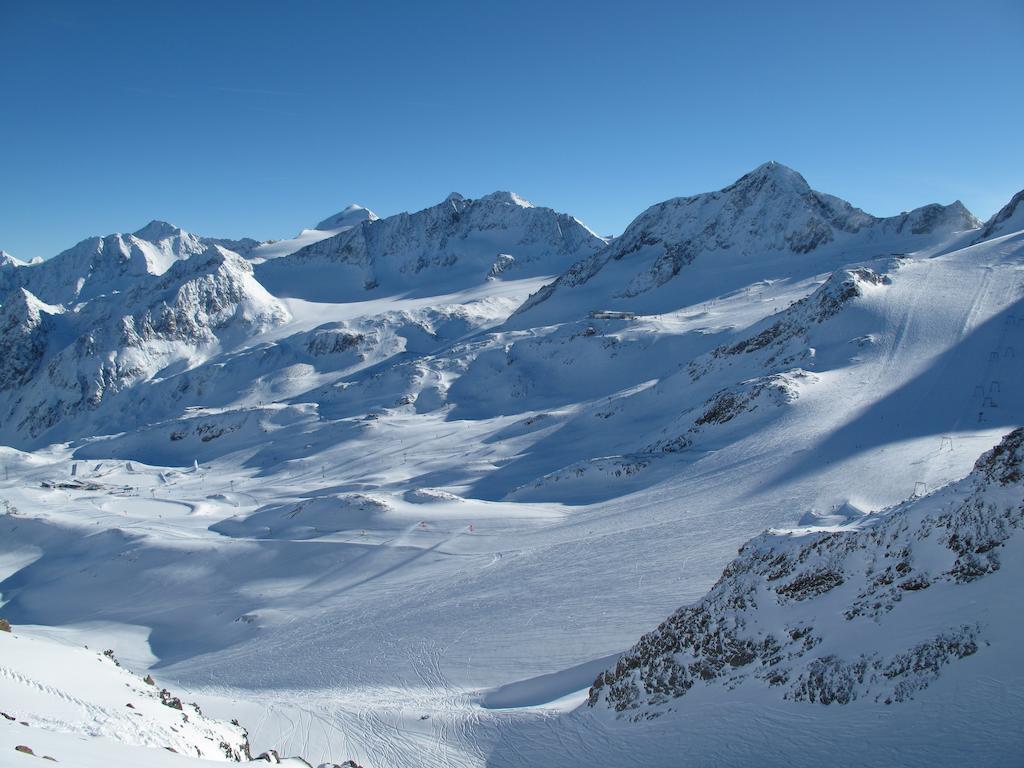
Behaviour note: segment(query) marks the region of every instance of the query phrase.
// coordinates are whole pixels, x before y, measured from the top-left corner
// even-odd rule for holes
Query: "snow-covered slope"
[[[370,297],[412,291],[419,295],[435,295],[478,285],[489,276],[530,277],[558,273],[570,263],[593,253],[605,243],[576,219],[547,208],[537,208],[510,192],[496,192],[473,201],[453,192],[444,202],[416,213],[404,213],[382,219],[371,218],[350,229],[310,245],[285,258],[260,265],[257,277],[274,293],[320,301],[359,301]]]
[[[562,409],[546,426],[555,429],[536,450],[482,479],[480,489],[524,501],[590,502],[656,486],[699,456],[722,449],[790,452],[821,440],[818,466],[811,455],[783,477],[788,480],[864,453],[864,449],[915,435],[962,432],[972,424],[1015,425],[1024,403],[1005,383],[1024,374],[1015,352],[1017,305],[1022,290],[1021,249],[996,240],[933,257],[896,256],[855,263],[809,283],[812,292],[785,307],[786,286],[766,285],[738,292],[713,309],[688,308],[677,314],[628,320],[584,320],[539,337],[531,333],[479,356],[449,389],[449,397],[470,416],[528,411],[530,406]],[[584,408],[566,409],[582,397],[590,399]],[[820,501],[841,504],[842,497]]]
[[[589,694],[589,707],[609,707],[634,719],[699,706],[702,688],[720,685],[740,698],[746,686],[767,686],[785,701],[846,705],[862,700],[898,705],[912,702],[917,693],[945,673],[965,678],[1016,666],[1016,642],[1024,600],[1018,597],[1024,556],[1024,429],[1016,430],[980,458],[970,476],[938,492],[836,528],[767,533],[746,544],[705,599],[681,609],[621,657],[614,669],[599,674]],[[961,661],[978,653],[977,665]]]
[[[656,313],[676,309],[699,300],[707,300],[749,284],[754,279],[817,273],[842,260],[918,249],[944,241],[960,231],[977,228],[980,222],[958,201],[948,206],[930,205],[890,218],[874,218],[841,199],[812,190],[801,175],[780,164],[770,161],[717,192],[669,200],[649,208],[629,225],[625,232],[592,257],[582,260],[529,300],[514,318],[517,327],[580,317],[593,310],[614,309]]]
[[[188,765],[190,761],[170,759],[168,752],[220,762],[249,760],[248,736],[241,726],[206,718],[198,706],[184,701],[148,677],[141,677],[122,669],[111,651],[103,652],[70,646],[43,637],[24,634],[17,628],[0,633],[0,765],[29,765],[29,760],[16,760],[15,746],[28,747],[37,758],[48,756],[60,763],[72,765],[93,765],[92,760],[78,762],[84,741],[86,754],[105,756],[103,764],[112,766],[137,764]],[[143,747],[149,750],[131,750],[124,747]]]

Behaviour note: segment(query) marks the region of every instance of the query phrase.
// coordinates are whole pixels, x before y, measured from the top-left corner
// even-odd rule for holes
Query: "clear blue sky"
[[[426,207],[456,190],[470,197],[503,188],[579,217],[601,233],[617,233],[646,206],[665,198],[719,188],[765,160],[776,159],[801,171],[813,186],[882,216],[932,201],[961,200],[985,218],[1024,185],[1024,4],[1021,0],[902,2],[511,2],[344,2],[65,2],[0,0],[0,247],[24,258],[52,255],[88,235],[136,229],[154,217],[205,235],[285,237],[356,200],[383,215]]]

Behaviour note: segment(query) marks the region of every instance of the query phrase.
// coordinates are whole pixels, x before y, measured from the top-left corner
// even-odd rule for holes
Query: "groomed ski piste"
[[[0,450],[0,612],[14,630],[0,635],[0,712],[0,765],[32,765],[19,744],[73,766],[185,765],[232,756],[204,752],[206,735],[170,734],[203,753],[156,743],[181,713],[147,696],[144,675],[203,711],[203,728],[247,731],[253,757],[272,749],[315,765],[353,760],[362,766],[833,765],[1015,765],[1024,753],[1024,669],[1017,651],[1022,603],[1020,447],[1009,441],[984,465],[975,463],[1024,422],[1024,212],[1020,195],[984,225],[956,203],[880,220],[808,187],[798,173],[770,162],[724,190],[656,205],[607,243],[574,220],[504,192],[471,201],[456,195],[423,213],[380,219],[354,208],[291,241],[245,247],[166,229],[100,240],[85,278],[14,262],[3,270]],[[825,535],[857,542],[885,529],[892,551],[824,563],[806,579],[751,570],[757,600],[725,603],[741,546],[781,555]],[[706,606],[699,652],[678,632],[662,657],[633,646],[688,604]],[[978,502],[976,569],[962,572],[953,528],[932,518]],[[906,561],[877,607],[846,615],[886,568]],[[943,637],[911,677],[892,663]],[[728,653],[740,627],[758,627],[757,652]],[[128,702],[158,723],[138,737]],[[113,677],[93,683],[81,676],[91,664]],[[117,292],[104,293],[98,263]]]

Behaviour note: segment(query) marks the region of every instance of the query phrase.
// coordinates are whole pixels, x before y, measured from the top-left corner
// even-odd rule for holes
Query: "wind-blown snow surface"
[[[0,380],[4,450],[1,612],[17,623],[62,627],[80,637],[99,630],[137,673],[150,668],[216,717],[240,717],[255,745],[317,761],[355,759],[366,765],[816,764],[831,744],[840,764],[1012,763],[1019,751],[1020,671],[999,632],[976,634],[977,652],[940,668],[936,679],[889,705],[865,693],[848,705],[787,699],[766,683],[706,686],[693,717],[685,695],[671,714],[639,722],[583,705],[595,677],[675,609],[705,595],[742,544],[768,528],[837,526],[965,478],[979,456],[1024,421],[1024,236],[1011,209],[982,227],[959,203],[880,220],[812,189],[792,170],[769,163],[722,191],[656,205],[607,245],[571,218],[501,192],[472,202],[456,196],[420,213],[363,222],[288,255],[243,257],[216,243],[112,295],[39,296],[25,281],[2,303],[7,345]],[[1013,607],[1020,582],[1009,543],[999,572],[959,589],[985,588],[983,605]],[[152,319],[174,308],[203,307],[183,340]],[[941,600],[935,610],[951,628],[982,621]],[[50,396],[63,403],[52,424],[24,417]],[[141,341],[116,344],[129,319]],[[140,364],[97,375],[127,355]],[[596,309],[626,312],[616,320],[590,317]],[[1005,671],[982,660],[1007,659]]]

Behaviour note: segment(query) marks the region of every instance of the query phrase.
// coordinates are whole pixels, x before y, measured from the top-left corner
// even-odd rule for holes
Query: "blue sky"
[[[49,256],[91,234],[134,230],[155,217],[205,235],[286,237],[355,201],[385,215],[435,204],[453,190],[471,197],[503,188],[579,217],[601,233],[617,233],[646,206],[666,198],[719,188],[765,160],[776,159],[801,171],[812,185],[880,215],[959,197],[982,218],[991,214],[1024,184],[1024,80],[1020,76],[1024,15],[1021,0],[978,2],[531,2],[147,2],[59,3],[0,0],[0,247],[22,257]]]

